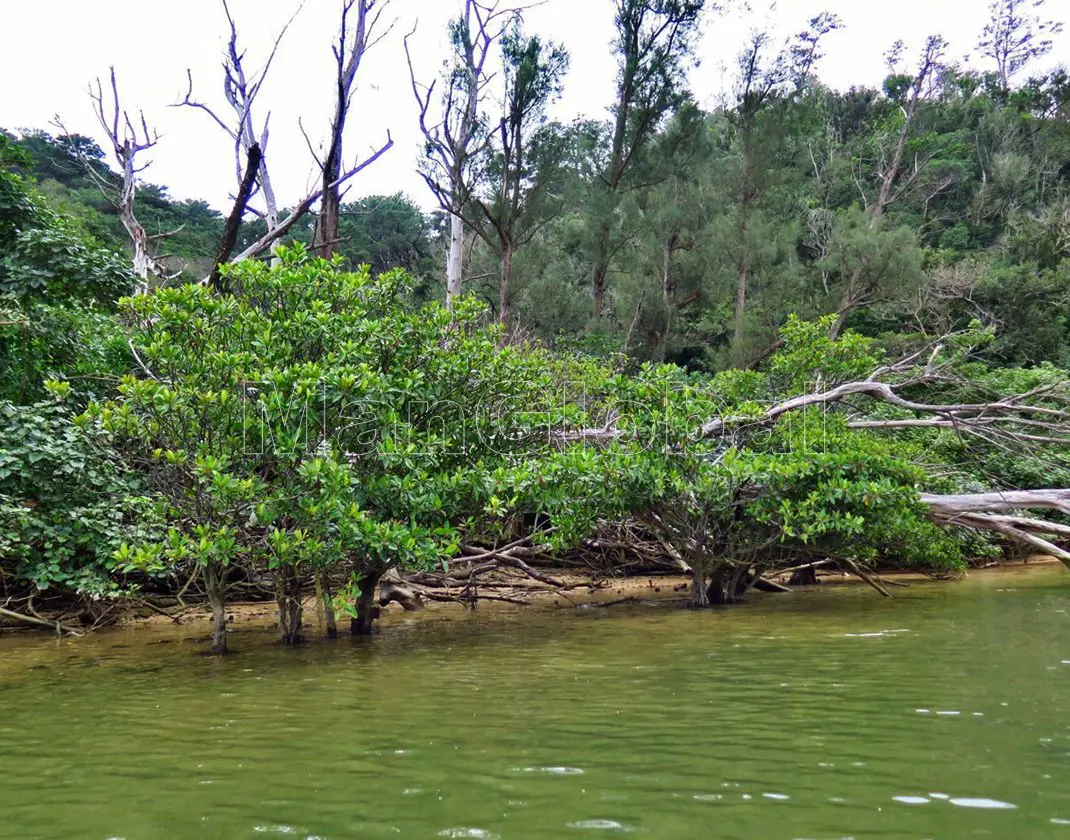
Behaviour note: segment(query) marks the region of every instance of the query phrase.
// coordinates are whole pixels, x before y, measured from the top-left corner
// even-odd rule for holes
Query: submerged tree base
[[[376,603],[376,592],[383,573],[377,570],[365,571],[359,581],[359,595],[356,607],[357,615],[351,620],[350,631],[350,636],[368,636],[373,634],[375,630],[374,623],[379,617],[381,612],[380,608]]]
[[[277,584],[276,597],[277,601],[281,641],[288,645],[296,645],[303,642],[302,627],[303,612],[302,597],[302,581],[296,570],[291,566],[285,566],[276,574]]]
[[[813,565],[794,571],[789,579],[788,587],[799,587],[814,586],[819,584],[816,568]]]

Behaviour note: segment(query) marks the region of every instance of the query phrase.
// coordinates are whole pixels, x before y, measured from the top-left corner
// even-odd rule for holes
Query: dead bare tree
[[[392,29],[393,23],[381,25],[382,12],[390,6],[390,0],[343,0],[337,40],[332,49],[336,67],[336,94],[326,154],[319,162],[322,182],[319,213],[314,241],[315,246],[323,256],[329,257],[337,252],[339,240],[339,213],[343,167],[343,136],[352,100],[354,82],[363,59]],[[388,130],[386,143],[374,154],[375,158],[386,152],[394,143]]]
[[[132,119],[129,112],[122,107],[118,89],[114,65],[110,70],[110,100],[99,77],[89,91],[98,121],[109,139],[120,176],[119,192],[113,199],[123,225],[131,240],[134,273],[139,278],[138,291],[148,290],[150,277],[162,276],[164,271],[151,254],[149,244],[151,238],[136,217],[135,204],[138,176],[151,165],[151,161],[139,165],[137,161],[139,155],[155,147],[160,136],[149,128],[144,113],[139,111],[137,120]]]
[[[233,121],[226,120],[211,106],[194,98],[191,74],[187,73],[189,86],[184,100],[176,105],[196,108],[208,114],[234,141],[235,167],[238,189],[234,206],[241,216],[249,209],[266,220],[267,232],[236,254],[232,254],[236,241],[225,237],[219,252],[228,254],[227,262],[236,263],[262,255],[283,238],[320,202],[323,208],[317,228],[317,243],[330,242],[329,254],[337,245],[337,211],[341,198],[341,187],[375,162],[394,145],[388,130],[385,143],[365,158],[349,167],[343,167],[342,139],[358,69],[365,54],[388,34],[390,27],[376,35],[381,15],[391,0],[344,0],[337,43],[332,48],[338,68],[336,101],[327,154],[322,159],[313,152],[321,176],[318,185],[312,189],[283,216],[280,212],[268,169],[266,150],[269,138],[270,110],[258,132],[253,113],[254,107],[284,36],[303,5],[290,18],[274,41],[268,57],[261,69],[251,75],[244,67],[246,51],[240,47],[238,28],[227,2],[222,0],[230,32],[223,64],[224,97],[234,114]],[[256,175],[246,195],[245,186],[249,163],[253,156],[257,157]],[[249,198],[262,194],[265,207],[263,211],[248,207]],[[325,214],[334,220],[333,232],[321,224]],[[218,285],[218,269],[206,282]],[[350,25],[353,15],[357,18],[354,26]]]
[[[502,338],[507,341],[514,325],[511,311],[514,255],[533,239],[540,229],[561,211],[562,200],[554,194],[558,179],[564,139],[563,133],[549,124],[545,109],[560,93],[561,81],[570,61],[564,47],[523,33],[519,18],[515,18],[510,32],[502,35],[502,71],[505,87],[500,117],[488,143],[484,187],[472,196],[472,212],[464,216],[472,229],[499,258],[498,318],[507,331]]]
[[[879,165],[879,186],[876,199],[867,206],[868,226],[873,232],[880,228],[888,208],[915,186],[925,169],[925,161],[915,158],[913,170],[904,176],[904,160],[907,144],[914,130],[920,101],[930,83],[941,67],[947,43],[941,36],[935,35],[927,39],[916,72],[910,77],[906,101],[902,107],[903,123],[888,158]],[[850,312],[867,303],[874,291],[863,281],[869,270],[864,259],[847,280],[835,320],[830,331],[831,337],[836,338],[842,329]],[[888,65],[893,68],[898,63],[904,45],[899,41],[888,54]]]
[[[188,88],[184,98],[176,107],[189,107],[204,111],[234,142],[236,184],[240,188],[246,163],[254,146],[260,149],[260,161],[256,175],[255,191],[262,195],[265,207],[263,212],[250,208],[265,219],[269,231],[279,225],[279,212],[268,169],[267,154],[271,111],[266,114],[262,127],[258,130],[254,118],[254,105],[266,79],[279,48],[290,26],[303,7],[303,2],[280,31],[263,66],[249,77],[243,64],[247,53],[239,44],[238,28],[227,1],[222,0],[222,5],[229,27],[229,36],[222,64],[224,97],[233,113],[232,122],[223,118],[209,105],[193,98],[193,73],[187,69]]]
[[[490,141],[490,134],[481,120],[480,109],[487,96],[492,77],[488,63],[494,46],[521,10],[513,6],[503,6],[501,0],[486,2],[464,0],[464,10],[460,17],[451,22],[450,31],[453,50],[452,64],[447,65],[442,78],[425,85],[417,81],[409,43],[415,28],[404,39],[412,89],[419,111],[419,125],[425,140],[427,156],[421,174],[450,222],[450,236],[446,270],[446,306],[462,293],[465,249],[465,217],[474,194],[473,163]],[[444,84],[438,112],[432,117],[432,109],[436,88],[441,80]]]

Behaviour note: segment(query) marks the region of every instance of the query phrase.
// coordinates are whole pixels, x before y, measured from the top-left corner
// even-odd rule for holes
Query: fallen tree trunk
[[[407,612],[421,611],[425,608],[420,595],[405,585],[405,580],[396,569],[390,569],[379,582],[379,607],[385,607],[392,601],[397,602]]]
[[[752,585],[754,589],[769,593],[792,593],[793,589],[763,577],[759,577],[754,580]]]
[[[953,516],[963,513],[987,513],[1001,511],[1028,509],[1045,509],[1054,510],[1070,515],[1070,490],[1062,489],[1038,489],[1030,490],[995,492],[978,494],[946,495],[921,494],[921,501],[932,509],[935,514],[942,516]]]
[[[61,624],[57,621],[51,621],[26,615],[0,607],[0,616],[31,625],[48,629],[53,631],[58,635],[65,633],[76,636],[85,636],[84,632]]]
[[[1030,509],[1047,509],[1070,515],[1070,490],[1052,489],[1031,490],[957,495],[941,495],[921,494],[920,500],[930,508],[930,517],[941,525],[964,527],[998,534],[1012,541],[1035,548],[1059,559],[1070,569],[1070,552],[1044,537],[1070,539],[1070,526],[1029,517],[998,515],[1003,512]]]

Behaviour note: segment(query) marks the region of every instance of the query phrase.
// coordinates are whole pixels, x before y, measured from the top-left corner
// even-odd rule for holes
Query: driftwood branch
[[[841,402],[849,397],[862,395],[913,412],[937,415],[941,420],[967,425],[981,420],[990,423],[993,414],[1011,418],[1027,415],[1043,415],[1062,420],[1070,420],[1070,412],[1024,403],[1025,394],[987,403],[940,404],[920,403],[902,397],[892,384],[870,380],[845,383],[827,390],[802,395],[777,403],[769,408],[759,417],[732,417],[712,419],[701,427],[703,437],[716,437],[737,426],[757,427],[769,426],[786,413],[816,405],[824,405]]]

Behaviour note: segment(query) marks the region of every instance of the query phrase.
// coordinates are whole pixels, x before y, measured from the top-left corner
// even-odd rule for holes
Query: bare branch
[[[239,254],[231,259],[230,263],[235,263],[258,256],[270,248],[290,231],[298,221],[308,213],[314,203],[322,197],[323,191],[319,189],[310,193],[282,220],[262,237]],[[371,155],[358,165],[342,174],[331,186],[339,187],[374,163],[393,146],[393,140],[388,130],[386,142]]]
[[[365,55],[393,29],[394,21],[387,25],[385,31],[378,32],[383,11],[390,6],[390,0],[343,0],[341,16],[336,43],[331,47],[336,63],[334,111],[324,158],[320,163],[321,178],[320,205],[315,235],[315,245],[325,257],[336,253],[339,240],[339,209],[341,202],[340,186],[343,166],[343,139],[357,74]],[[355,12],[356,20],[350,32],[350,15]],[[364,168],[376,159],[377,155],[359,166]],[[392,146],[392,141],[380,150],[380,154]]]
[[[985,415],[998,413],[1011,417],[1036,413],[1070,420],[1070,414],[1060,410],[1020,403],[1026,394],[989,403],[967,404],[929,404],[915,402],[901,397],[896,391],[896,386],[871,380],[844,383],[828,390],[798,396],[773,405],[759,418],[716,418],[702,426],[702,436],[709,437],[720,435],[732,427],[744,426],[753,427],[766,426],[774,422],[785,413],[815,405],[838,403],[851,396],[862,395],[888,403],[899,408],[920,413],[932,414],[961,426],[985,419]]]
[[[267,165],[270,112],[258,136],[254,125],[253,106],[287,32],[304,6],[303,0],[274,39],[270,53],[259,71],[248,77],[244,65],[245,51],[240,48],[237,23],[226,0],[221,0],[230,33],[222,65],[224,98],[234,113],[234,122],[230,123],[209,106],[193,98],[193,83],[191,71],[187,70],[188,87],[185,98],[175,106],[187,106],[203,111],[234,141],[234,156],[235,176],[240,196],[244,170],[243,159],[247,159],[253,147],[258,147],[259,167],[253,188],[248,193],[246,200],[259,193],[263,194],[266,212],[255,211],[267,221],[269,228],[278,223],[278,208]]]

